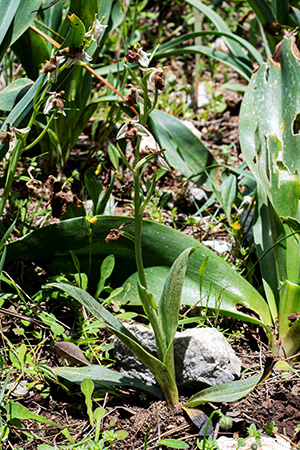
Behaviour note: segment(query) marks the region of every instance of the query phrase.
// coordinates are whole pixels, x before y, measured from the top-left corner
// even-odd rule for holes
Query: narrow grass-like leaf
[[[169,49],[174,48],[180,45],[184,42],[202,36],[218,36],[227,37],[235,41],[241,45],[241,47],[245,48],[254,59],[260,65],[265,61],[257,49],[249,42],[243,38],[231,32],[224,32],[215,30],[213,31],[200,31],[186,34],[179,37],[175,38],[160,46],[154,58],[159,58],[164,56],[164,52]],[[247,63],[250,69],[252,65],[250,59]]]

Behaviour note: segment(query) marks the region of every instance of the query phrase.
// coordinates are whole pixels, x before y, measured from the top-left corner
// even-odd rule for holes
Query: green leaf
[[[154,375],[166,395],[165,389],[168,390],[173,385],[173,381],[165,365],[158,359],[153,356],[150,352],[146,350],[133,334],[115,317],[86,292],[74,286],[62,283],[51,283],[46,286],[57,288],[67,293],[90,311],[95,317],[103,322],[107,327],[111,331],[133,352]]]
[[[67,47],[71,47],[73,46],[77,48],[80,48],[83,42],[84,37],[85,33],[85,27],[79,17],[77,17],[73,12],[68,18],[70,22],[69,23],[69,29],[68,34],[61,47],[59,48],[62,49]]]
[[[285,358],[297,353],[300,348],[300,323],[298,320],[291,326],[291,321],[287,318],[293,313],[298,313],[300,309],[300,287],[298,284],[294,284],[288,281],[285,281],[280,292],[279,313],[279,339],[278,339],[283,349],[283,355]]]
[[[91,427],[95,426],[94,425],[94,420],[92,408],[92,395],[95,387],[94,383],[91,379],[87,378],[86,378],[82,380],[81,385],[81,390],[85,397],[85,403],[87,408],[87,412],[89,417]]]
[[[107,368],[103,366],[93,365],[85,367],[59,367],[53,368],[56,375],[66,379],[73,383],[80,384],[83,379],[87,378],[93,381],[96,387],[107,386],[113,386],[120,387],[125,386],[131,389],[142,391],[158,398],[162,398],[162,394],[160,389],[135,378]]]
[[[35,95],[44,77],[45,76],[41,75],[39,77],[31,87],[26,93],[23,98],[19,101],[10,113],[2,125],[1,124],[2,129],[6,129],[7,122],[11,124],[17,128],[22,121],[32,109],[32,102]],[[8,144],[4,144],[0,146],[0,160],[2,160],[8,149]]]
[[[294,237],[285,238],[289,231],[287,227],[283,225],[279,216],[290,216],[295,219],[298,214],[299,188],[298,174],[300,169],[298,153],[300,143],[299,124],[299,94],[298,85],[300,81],[300,72],[298,51],[294,35],[290,37],[285,37],[276,48],[276,52],[273,57],[269,58],[268,64],[263,64],[258,71],[254,73],[243,100],[240,115],[240,135],[242,151],[249,167],[257,181],[258,193],[257,218],[254,224],[254,236],[259,258],[269,252],[261,261],[260,265],[267,297],[274,318],[276,314],[275,304],[279,302],[279,290],[286,279],[294,283],[298,283],[300,262],[299,258],[300,248],[298,240]]]
[[[224,211],[229,222],[230,223],[232,223],[231,212],[233,203],[235,202],[237,194],[237,184],[236,177],[232,174],[225,179],[221,186],[221,193],[223,204]]]
[[[16,41],[30,25],[36,15],[32,12],[38,9],[42,2],[42,0],[31,0],[30,2],[18,0],[0,0],[0,58],[1,60],[8,47]]]
[[[100,280],[97,286],[95,298],[98,299],[100,295],[104,288],[106,280],[110,277],[112,273],[115,266],[115,258],[113,254],[111,254],[106,257],[103,261],[100,268]]]
[[[50,53],[47,45],[44,38],[39,35],[31,29],[27,29],[22,35],[13,45],[12,48],[18,59],[22,65],[28,77],[34,80],[39,77],[39,70],[47,59],[48,61],[50,57]]]
[[[218,31],[214,30],[212,31],[199,31],[182,35],[180,37],[173,39],[166,43],[161,45],[159,49],[155,55],[155,59],[163,57],[166,50],[173,48],[191,39],[195,39],[201,36],[222,36],[226,38],[230,38],[231,40],[235,41],[240,44],[241,48],[247,49],[249,53],[256,61],[260,66],[264,61],[260,53],[251,43],[237,35],[231,32]],[[249,69],[252,65],[250,60],[248,61]]]
[[[221,31],[226,33],[230,33],[230,29],[220,15],[214,11],[211,7],[204,5],[201,1],[197,0],[184,0],[188,3],[197,9],[208,17],[220,32]],[[236,43],[229,38],[224,38],[225,41],[232,54],[242,59],[245,58],[243,51],[241,46]]]
[[[47,424],[53,426],[60,426],[54,422],[49,420],[42,416],[33,413],[27,409],[27,408],[20,404],[12,400],[4,407],[7,412],[7,418],[9,421],[14,419],[25,420],[34,420],[38,422],[38,423],[42,423]]]
[[[214,253],[196,240],[166,226],[144,220],[143,225],[143,231],[142,242],[144,263],[146,270],[148,289],[157,299],[161,296],[162,288],[171,266],[181,252],[190,247],[199,246],[198,250],[190,257],[182,293],[182,304],[192,305],[200,301],[199,274],[199,269],[204,259],[209,255],[209,258],[203,279],[202,295],[210,294],[209,299],[205,298],[202,302],[203,306],[215,307],[215,301],[221,296],[220,313],[224,313],[240,319],[262,324],[259,320],[248,314],[241,312],[239,306],[256,311],[261,317],[264,324],[271,325],[272,321],[266,302],[255,289],[224,261]],[[82,219],[71,219],[54,224],[35,231],[24,237],[7,245],[7,262],[17,259],[27,259],[36,261],[40,265],[48,269],[52,274],[65,273],[73,273],[73,266],[70,256],[70,250],[75,251],[80,261],[81,270],[87,273],[89,266],[89,256],[90,246],[86,226]],[[137,288],[137,280],[134,251],[132,242],[122,236],[116,241],[116,245],[106,243],[105,238],[112,229],[117,229],[125,222],[131,222],[126,228],[130,234],[134,234],[133,219],[128,217],[108,216],[99,216],[93,227],[93,241],[92,245],[93,261],[89,282],[95,286],[98,282],[101,261],[110,254],[114,254],[116,262],[114,271],[112,275],[112,285],[119,286],[128,279],[132,287],[125,298],[131,305],[140,303]]]
[[[70,11],[77,15],[75,16],[80,17],[80,18],[84,25],[87,30],[90,27],[92,22],[94,22],[95,18],[95,14],[99,13],[98,12],[98,1],[96,0],[86,0],[83,2],[80,0],[71,0],[70,5]],[[101,20],[102,16],[98,18]]]
[[[192,408],[201,404],[209,402],[215,403],[232,402],[240,399],[247,395],[255,388],[262,378],[263,372],[256,375],[248,378],[244,380],[239,380],[231,382],[222,383],[222,384],[210,387],[199,392],[199,393],[192,396],[185,405]]]
[[[186,443],[182,441],[174,439],[163,439],[161,440],[160,440],[154,445],[158,446],[163,445],[171,448],[180,449],[188,449],[189,447],[190,446]]]
[[[228,66],[232,68],[239,74],[247,81],[250,81],[251,76],[253,69],[252,67],[249,67],[246,57],[241,58],[207,46],[199,45],[192,45],[185,47],[176,49],[172,49],[166,50],[163,54],[165,58],[171,58],[172,56],[176,56],[186,54],[201,54],[207,56],[223,63]]]
[[[178,326],[179,310],[181,302],[181,298],[183,285],[187,267],[188,259],[196,249],[196,247],[188,248],[181,253],[177,258],[170,269],[165,281],[162,294],[158,306],[159,321],[161,325],[164,335],[166,345],[167,349],[172,344]]]
[[[217,173],[216,169],[210,167],[217,164],[213,156],[202,143],[181,121],[170,115],[158,110],[154,110],[151,114],[148,121],[148,125],[151,132],[159,143],[160,147],[166,149],[165,155],[170,165],[176,169],[185,176],[192,179],[193,182],[209,189],[211,188],[206,171],[210,173],[210,180],[216,182]]]
[[[33,84],[33,81],[28,78],[18,78],[11,83],[3,89],[0,93],[0,110],[5,111],[11,111],[19,98],[23,97],[28,90]]]

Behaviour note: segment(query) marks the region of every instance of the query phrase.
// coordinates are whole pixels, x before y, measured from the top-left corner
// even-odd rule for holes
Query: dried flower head
[[[92,61],[92,57],[85,52],[82,47],[78,47],[70,46],[72,47],[68,47],[61,49],[63,50],[59,50],[59,52],[62,56],[67,57],[66,68],[68,68],[75,64],[79,61],[82,60],[88,62]]]
[[[66,116],[66,114],[63,108],[64,108],[64,102],[61,97],[64,93],[64,91],[62,91],[58,93],[56,92],[48,92],[52,95],[48,98],[44,108],[44,115],[48,114],[51,109],[55,108],[57,113],[61,114],[65,116]]]
[[[14,127],[12,127],[8,122],[6,125],[6,131],[2,130],[2,132],[0,135],[0,144],[5,144],[3,143],[9,142],[9,149],[8,154],[12,154],[11,153],[15,147],[18,139],[17,137],[17,133],[21,133],[22,134],[26,133],[31,130],[29,129],[31,128],[27,127],[23,129],[18,129]]]
[[[49,61],[47,59],[41,72],[43,75],[51,74],[52,82],[53,83],[55,83],[57,80],[58,75],[59,71],[59,60],[56,56],[51,57]]]
[[[28,170],[28,172],[30,179],[26,184],[28,191],[30,197],[35,198],[37,194],[38,190],[38,189],[42,184],[42,182],[38,180],[35,179],[31,173],[31,172],[36,169],[32,166],[30,166]]]
[[[138,104],[139,100],[141,100],[141,97],[139,96],[139,92],[137,88],[135,88],[131,87],[131,91],[130,92],[127,96],[124,101],[124,105],[130,107],[136,104]]]

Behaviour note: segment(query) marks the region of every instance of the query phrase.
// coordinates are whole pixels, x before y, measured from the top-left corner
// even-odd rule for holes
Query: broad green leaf
[[[285,37],[277,47],[274,55],[254,73],[243,100],[240,115],[240,135],[242,150],[248,165],[257,180],[258,191],[257,220],[254,225],[254,236],[259,257],[269,251],[268,257],[263,257],[260,264],[268,300],[273,296],[277,304],[279,300],[279,289],[286,279],[294,283],[298,283],[300,267],[299,256],[299,244],[294,236],[283,241],[289,230],[283,226],[279,215],[298,215],[299,186],[298,175],[300,167],[298,152],[300,142],[299,125],[299,119],[300,99],[298,86],[300,79],[299,55],[294,36]],[[273,317],[276,310],[271,305]]]
[[[113,386],[120,387],[125,386],[135,390],[139,390],[152,395],[158,398],[162,398],[162,394],[160,389],[135,378],[107,368],[103,366],[92,365],[85,367],[59,367],[53,368],[56,375],[66,379],[73,383],[80,384],[83,379],[87,378],[93,381],[96,387],[107,386]]]
[[[183,251],[177,258],[170,269],[165,281],[161,297],[158,306],[158,311],[159,319],[164,335],[167,348],[172,344],[178,325],[179,312],[181,301],[182,290],[187,267],[189,257],[193,254],[197,247],[189,248]]]
[[[12,48],[18,59],[22,65],[28,77],[34,80],[38,78],[40,68],[42,67],[46,60],[49,60],[50,54],[47,44],[43,38],[32,30],[28,28],[22,35],[13,45]]]
[[[148,121],[149,128],[162,149],[166,149],[165,155],[170,165],[197,184],[205,187],[211,189],[210,183],[206,172],[209,172],[211,181],[216,182],[217,170],[213,166],[217,163],[213,156],[203,144],[181,121],[170,115],[158,110],[154,110],[151,114]]]
[[[69,23],[69,29],[68,34],[62,45],[60,49],[73,46],[78,48],[82,45],[85,33],[85,27],[79,17],[77,17],[73,12],[69,17],[68,15]]]
[[[18,103],[16,105],[10,113],[2,125],[2,129],[6,129],[7,122],[17,128],[22,121],[32,109],[32,102],[35,95],[44,77],[45,76],[41,75],[39,77]],[[4,144],[0,146],[0,160],[2,160],[8,149],[8,144]]]
[[[12,400],[4,407],[7,412],[7,419],[10,420],[14,419],[25,420],[34,420],[38,422],[38,423],[42,423],[47,424],[53,426],[60,426],[54,422],[49,420],[42,416],[35,414],[30,411],[24,406],[20,404],[15,401]]]
[[[249,394],[257,385],[261,381],[263,373],[260,373],[256,375],[243,380],[239,380],[225,383],[207,388],[192,396],[185,405],[192,408],[207,402],[218,403],[228,402],[232,402],[238,400],[243,397]]]
[[[285,281],[280,292],[279,315],[279,342],[281,343],[283,350],[283,356],[288,357],[298,352],[300,347],[300,322],[295,317],[296,323],[291,322],[288,318],[291,314],[300,312],[300,287],[298,284],[294,284],[288,281]]]
[[[30,25],[34,19],[35,15],[33,11],[38,9],[42,2],[42,0],[31,0],[31,2],[19,0],[0,0],[0,58],[1,60],[8,47],[16,41]]]
[[[264,173],[269,181],[271,172],[277,169],[277,161],[281,161],[292,175],[300,172],[300,161],[298,157],[298,151],[300,142],[299,123],[300,97],[298,87],[300,79],[300,70],[298,52],[294,37],[285,38],[278,46],[275,54],[253,74],[252,78],[244,97],[241,108],[240,119],[240,137],[243,154],[251,171],[260,183]],[[271,145],[268,136],[272,136],[272,141],[276,140],[282,143],[282,150],[277,146]]]
[[[200,301],[199,270],[204,258],[209,257],[203,280],[202,296],[210,292],[210,297],[202,300],[201,305],[215,307],[215,303],[221,293],[220,312],[228,314],[239,319],[261,324],[261,322],[253,317],[240,311],[239,306],[254,310],[261,316],[263,323],[271,325],[272,321],[266,302],[255,289],[224,261],[214,253],[196,240],[166,226],[144,220],[143,225],[143,233],[142,240],[144,264],[146,269],[148,289],[158,300],[161,296],[163,284],[173,263],[182,251],[190,247],[199,246],[196,252],[190,257],[182,293],[182,304],[192,305]],[[33,260],[42,266],[48,268],[52,274],[65,273],[73,273],[73,266],[70,256],[70,250],[75,251],[80,261],[81,270],[87,272],[89,265],[89,251],[90,247],[86,225],[82,219],[71,219],[54,224],[35,231],[17,241],[7,244],[7,262],[16,259],[26,259]],[[130,234],[134,234],[133,220],[129,217],[107,216],[99,216],[93,227],[93,239],[92,246],[93,262],[89,282],[97,284],[99,279],[99,273],[101,261],[110,254],[114,254],[116,262],[112,278],[113,285],[119,286],[131,275],[131,287],[125,300],[132,304],[138,304],[137,281],[134,252],[132,242],[121,236],[115,243],[106,244],[105,239],[111,229],[116,229],[126,222],[133,222],[125,228]]]
[[[225,179],[225,180],[222,184],[220,189],[221,193],[224,211],[229,222],[230,223],[232,223],[231,212],[233,203],[235,202],[237,193],[237,182],[236,177],[232,174]]]
[[[28,78],[18,78],[11,83],[3,89],[0,93],[0,110],[5,111],[11,111],[20,96],[20,99],[28,90],[33,84],[33,81]]]
[[[98,12],[98,1],[96,0],[86,0],[83,2],[80,0],[71,0],[70,5],[70,11],[77,15],[76,16],[80,18],[84,25],[86,29],[90,29],[88,28],[92,25],[90,24],[95,21],[95,16]],[[102,17],[99,17],[100,21]]]

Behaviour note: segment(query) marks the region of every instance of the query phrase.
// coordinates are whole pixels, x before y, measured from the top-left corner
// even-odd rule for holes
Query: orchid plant
[[[159,93],[164,89],[164,69],[145,67],[149,65],[154,53],[149,58],[137,44],[125,57],[128,63],[139,62],[142,67],[142,77],[134,73],[129,66],[128,69],[137,86],[131,88],[130,92],[124,101],[125,104],[140,107],[139,117],[129,120],[121,126],[117,135],[117,141],[124,141],[134,154],[134,161],[132,166],[127,159],[125,151],[117,144],[120,158],[131,173],[134,181],[134,236],[120,230],[116,237],[121,233],[126,237],[134,242],[135,258],[139,278],[138,285],[140,299],[145,313],[154,331],[156,342],[158,357],[154,357],[126,328],[87,293],[70,285],[59,283],[53,283],[48,286],[61,289],[75,298],[99,319],[105,323],[109,329],[127,345],[152,372],[156,378],[163,392],[168,405],[172,407],[178,402],[178,393],[175,376],[173,341],[178,324],[181,293],[189,256],[194,252],[196,248],[188,248],[181,253],[172,266],[165,282],[163,292],[158,303],[147,288],[147,282],[143,265],[142,246],[142,235],[143,213],[153,194],[157,180],[157,170],[154,170],[152,181],[147,193],[143,193],[142,179],[141,175],[145,165],[159,157],[164,169],[168,169],[167,163],[161,155],[163,151],[152,152],[140,159],[140,145],[143,137],[149,137],[150,133],[147,129],[147,121],[157,102]],[[153,83],[154,93],[149,90],[148,82]],[[141,95],[142,102],[137,103]],[[109,243],[110,235],[105,239]]]

